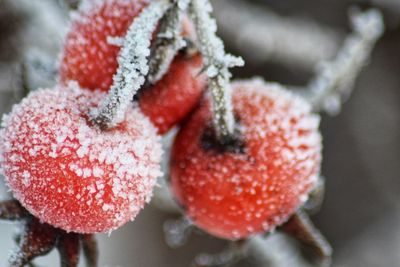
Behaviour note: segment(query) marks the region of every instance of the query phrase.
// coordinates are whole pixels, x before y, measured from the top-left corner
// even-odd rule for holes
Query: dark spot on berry
[[[241,132],[240,122],[236,117],[236,124],[233,136],[228,139],[221,140],[218,138],[212,123],[209,123],[204,130],[200,141],[202,146],[204,150],[208,151],[212,150],[218,153],[227,153],[246,154],[246,149],[245,142],[243,136]]]

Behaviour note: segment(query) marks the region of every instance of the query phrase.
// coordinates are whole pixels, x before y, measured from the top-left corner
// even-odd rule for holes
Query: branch
[[[211,92],[213,103],[214,126],[219,140],[228,140],[233,138],[234,130],[234,119],[231,102],[231,92],[229,83],[231,75],[228,69],[235,66],[243,66],[245,62],[241,59],[225,53],[224,45],[221,39],[216,36],[217,25],[214,19],[209,16],[212,10],[211,3],[207,0],[192,0],[190,7],[190,14],[195,24],[198,37],[200,51],[204,58],[204,62],[206,67],[206,73],[209,78],[209,88]]]
[[[186,10],[187,10],[189,4],[189,0],[174,0],[172,5],[160,22],[160,26],[156,41],[154,46],[155,50],[149,62],[149,67],[150,69],[148,77],[148,81],[150,84],[154,84],[162,78],[168,70],[169,67],[175,56],[180,49],[185,46],[185,42],[183,39],[181,34],[182,30],[182,20]]]
[[[355,80],[367,62],[374,46],[383,33],[384,29],[383,19],[381,14],[378,10],[372,9],[362,13],[356,13],[351,16],[353,32],[345,41],[343,46],[334,60],[323,64],[320,70],[308,86],[308,98],[315,111],[324,111],[331,114],[339,113],[341,107],[341,103],[351,94],[354,86]]]
[[[146,8],[140,14],[131,25],[125,38],[124,43],[118,58],[119,67],[114,77],[114,82],[112,86],[108,97],[101,107],[99,112],[92,121],[102,129],[106,129],[114,126],[123,120],[126,110],[136,93],[145,82],[145,78],[149,70],[148,65],[148,57],[150,54],[151,37],[158,22],[170,6],[169,2],[164,0],[154,1]]]

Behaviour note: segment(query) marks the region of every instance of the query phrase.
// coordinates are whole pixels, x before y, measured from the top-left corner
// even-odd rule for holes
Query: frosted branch
[[[109,96],[102,105],[98,114],[93,120],[95,124],[99,125],[101,129],[106,129],[116,125],[123,120],[126,110],[136,93],[145,82],[145,78],[149,70],[148,65],[148,57],[150,54],[151,37],[158,22],[170,6],[169,2],[164,0],[154,1],[146,8],[140,14],[131,25],[125,38],[124,43],[118,58],[119,68],[113,78],[114,82],[110,90]]]
[[[262,64],[266,62],[273,62],[294,68],[313,70],[316,64],[324,60],[328,60],[334,56],[338,48],[341,34],[336,31],[309,18],[297,16],[281,16],[269,9],[264,5],[255,5],[245,0],[218,0],[213,2],[214,9],[218,24],[218,31],[225,40],[248,61],[257,64]]]
[[[216,36],[216,32],[217,28],[215,20],[210,15],[212,8],[209,0],[192,0],[190,7],[190,13],[196,27],[198,38],[200,51],[203,56],[206,69],[206,73],[209,78],[209,87],[213,101],[214,126],[219,140],[231,139],[234,131],[234,119],[231,101],[231,93],[229,81],[231,76],[228,68],[235,66],[240,66],[244,65],[243,59],[225,54],[224,44],[221,39]]]
[[[372,50],[379,37],[383,34],[384,28],[383,19],[381,13],[377,10],[373,9],[362,13],[356,13],[351,16],[352,26],[354,32],[346,39],[343,46],[334,60],[323,64],[320,70],[308,86],[308,98],[313,106],[315,111],[325,111],[331,114],[339,113],[341,107],[341,103],[350,95],[354,86],[355,80],[368,60]]]
[[[160,22],[160,27],[155,44],[155,50],[149,62],[149,68],[148,83],[154,84],[164,76],[178,51],[186,45],[181,35],[182,29],[182,20],[189,4],[189,0],[174,0],[172,5]]]

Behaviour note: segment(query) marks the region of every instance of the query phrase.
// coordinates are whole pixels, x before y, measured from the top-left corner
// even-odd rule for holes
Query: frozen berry
[[[97,88],[107,92],[112,84],[114,75],[118,66],[117,57],[121,47],[108,43],[108,37],[123,37],[126,33],[135,16],[148,4],[150,0],[108,0],[103,2],[86,0],[80,10],[77,18],[75,18],[66,39],[60,67],[60,82],[65,83],[71,80],[77,81],[81,87],[93,90]],[[205,87],[206,80],[204,75],[199,75],[202,68],[202,62],[200,54],[192,57],[187,57],[181,54],[173,62],[167,74],[153,86],[145,89],[140,98],[140,107],[158,129],[160,134],[165,133],[184,118],[193,108],[197,103]],[[183,23],[183,34],[195,39],[193,26],[185,19]]]
[[[170,67],[169,71],[162,79],[153,86],[140,91],[139,102],[140,107],[143,113],[148,116],[155,126],[157,127],[160,134],[164,134],[166,132],[179,122],[190,113],[197,104],[206,86],[206,79],[205,75],[200,75],[202,67],[202,60],[200,55],[189,58],[179,54]]]
[[[114,230],[135,217],[152,195],[152,189],[160,173],[161,147],[159,138],[153,125],[137,108],[131,108],[127,111],[125,120],[113,129],[103,132],[91,124],[88,114],[91,109],[98,107],[105,95],[98,91],[81,90],[76,84],[70,84],[67,88],[60,86],[54,89],[44,89],[32,93],[19,104],[14,106],[12,112],[3,118],[3,128],[0,133],[0,163],[5,177],[16,198],[35,216],[45,222],[68,231],[83,233],[105,232]]]
[[[121,46],[109,44],[108,37],[124,37],[130,25],[135,17],[140,13],[143,8],[147,6],[150,0],[106,0],[102,1],[92,0],[84,0],[79,9],[72,22],[70,30],[67,34],[63,50],[60,67],[60,80],[65,83],[70,80],[74,80],[78,82],[81,87],[92,89],[99,89],[108,91],[113,81],[113,77],[118,67],[117,57]]]
[[[237,130],[235,138],[224,143],[217,140],[212,125],[212,115],[210,109],[210,101],[205,101],[185,124],[178,134],[173,146],[171,162],[171,180],[174,193],[180,203],[186,210],[187,214],[197,226],[218,237],[229,239],[245,238],[257,233],[270,231],[287,220],[306,200],[309,192],[315,186],[319,172],[321,157],[321,139],[318,129],[319,117],[310,113],[309,104],[274,84],[267,84],[260,80],[233,82],[233,107],[237,124]]]

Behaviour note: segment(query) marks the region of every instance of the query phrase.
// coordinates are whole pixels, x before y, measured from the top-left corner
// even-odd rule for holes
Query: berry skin
[[[150,121],[136,108],[132,108],[127,111],[125,120],[115,128],[103,132],[88,122],[89,109],[96,108],[105,96],[103,92],[83,90],[71,83],[67,88],[59,86],[54,89],[44,89],[32,93],[19,104],[14,106],[12,112],[3,118],[3,128],[0,133],[0,162],[4,176],[15,196],[27,210],[42,221],[64,230],[80,233],[91,233],[112,231],[134,218],[150,198],[157,178],[160,174],[161,148],[160,139]]]
[[[112,84],[114,75],[118,66],[117,57],[120,50],[120,46],[112,45],[107,42],[107,37],[124,37],[133,20],[151,0],[107,0],[102,2],[86,0],[81,8],[77,18],[72,23],[71,29],[67,35],[60,66],[60,81],[64,84],[71,80],[77,81],[81,87],[92,90],[99,89],[107,92]],[[140,98],[140,107],[158,129],[158,134],[164,134],[183,119],[194,107],[198,102],[206,85],[205,75],[198,75],[203,67],[201,56],[197,55],[187,58],[181,54],[173,62],[168,73],[152,87],[145,89]],[[183,23],[183,35],[195,38],[193,26],[185,19]]]
[[[113,81],[113,77],[118,67],[117,57],[120,50],[120,46],[108,44],[107,38],[110,37],[124,37],[129,27],[133,20],[151,0],[106,0],[102,1],[94,0],[84,0],[80,7],[78,13],[72,22],[70,30],[67,34],[61,59],[60,70],[60,81],[65,83],[71,80],[77,81],[81,87],[91,89],[100,89],[104,91],[108,91]]]
[[[183,55],[178,55],[171,65],[169,70],[162,79],[153,86],[139,91],[139,105],[142,111],[152,122],[157,128],[159,134],[164,134],[183,119],[190,113],[197,104],[206,86],[207,82],[205,75],[199,75],[200,71],[203,66],[201,56],[198,54],[190,58],[188,58]]]
[[[186,209],[187,215],[199,227],[215,236],[227,239],[242,239],[258,233],[270,231],[285,222],[306,200],[310,191],[315,186],[319,172],[321,157],[321,137],[318,131],[319,117],[311,114],[309,104],[285,91],[277,85],[265,83],[259,80],[234,82],[232,85],[233,91],[233,107],[238,125],[239,134],[236,141],[222,145],[215,139],[212,128],[212,115],[210,109],[210,101],[205,101],[180,130],[173,145],[171,163],[171,180],[173,192],[182,206]]]

